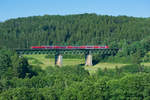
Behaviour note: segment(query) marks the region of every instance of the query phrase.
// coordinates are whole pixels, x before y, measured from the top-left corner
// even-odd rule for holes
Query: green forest
[[[64,16],[54,15],[36,16],[24,18],[11,19],[0,23],[0,47],[5,46],[11,48],[30,48],[30,46],[49,45],[108,45],[114,47],[122,47],[125,43],[130,44],[133,42],[140,41],[149,36],[150,30],[150,18],[137,18],[133,17],[121,16],[116,17],[112,16],[91,14],[81,14],[77,15],[68,15]]]
[[[0,100],[150,100],[150,65],[145,67],[142,63],[150,63],[150,18],[140,18],[124,16],[113,16],[90,14],[78,14],[76,15],[68,15],[62,16],[58,15],[54,15],[34,16],[7,20],[4,22],[0,22]],[[81,65],[67,66],[60,67],[56,66],[54,67],[50,66],[43,70],[40,66],[34,66],[29,64],[28,59],[22,56],[22,57],[16,54],[15,49],[22,49],[29,48],[32,46],[40,46],[42,45],[107,45],[111,48],[118,48],[119,50],[116,55],[103,55],[101,54],[93,56],[93,62],[101,62],[118,63],[129,64],[122,67],[116,66],[114,69],[100,68],[94,73],[92,74]],[[79,57],[72,55],[67,56],[67,58],[77,58]],[[45,56],[49,58],[49,55]]]

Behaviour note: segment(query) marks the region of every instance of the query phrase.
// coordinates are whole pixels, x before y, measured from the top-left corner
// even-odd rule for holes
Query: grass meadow
[[[108,63],[100,62],[93,66],[85,66],[83,65],[85,64],[85,60],[84,58],[82,59],[78,59],[70,58],[72,59],[64,58],[63,59],[63,66],[69,66],[82,65],[87,70],[91,73],[95,73],[96,72],[98,68],[105,69],[103,68],[114,69],[112,68],[119,67],[117,68],[124,66],[128,64],[113,63]],[[48,58],[44,57],[47,55],[24,55],[24,57],[28,59],[29,64],[35,66],[39,66],[43,69],[47,68],[48,67],[55,67],[55,59],[53,58]]]

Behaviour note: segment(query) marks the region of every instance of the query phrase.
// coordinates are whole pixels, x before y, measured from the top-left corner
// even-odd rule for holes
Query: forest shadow
[[[98,60],[94,60],[92,61],[93,65],[93,66],[99,63],[99,61]]]

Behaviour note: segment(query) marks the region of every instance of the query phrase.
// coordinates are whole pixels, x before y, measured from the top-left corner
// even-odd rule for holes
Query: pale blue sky
[[[30,16],[34,16],[41,15],[41,16],[46,14],[51,15],[62,15],[88,13],[95,13],[101,15],[114,15],[112,16],[124,15],[138,17],[150,17],[150,0],[0,0],[0,21],[4,21],[11,18],[24,17]]]

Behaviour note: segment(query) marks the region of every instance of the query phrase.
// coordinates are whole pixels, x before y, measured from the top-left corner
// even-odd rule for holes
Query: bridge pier
[[[90,54],[86,54],[85,57],[85,66],[92,66],[93,65],[92,62],[92,55]]]
[[[62,60],[63,56],[60,54],[56,54],[55,57],[55,65],[59,66],[60,68],[62,65]]]
[[[61,67],[62,65],[62,58],[63,60],[62,54],[66,54],[64,53],[67,52],[71,54],[72,54],[74,53],[71,53],[75,51],[80,53],[83,54],[84,52],[85,56],[85,64],[86,66],[90,66],[94,65],[92,63],[92,54],[94,53],[109,54],[115,55],[118,51],[120,49],[113,49],[109,48],[103,49],[89,49],[91,48],[87,49],[70,49],[72,48],[68,49],[45,49],[41,48],[41,49],[36,48],[34,49],[16,49],[17,54],[20,55],[19,58],[21,55],[28,54],[47,54],[47,53],[51,54],[55,54],[55,65],[57,65]]]

